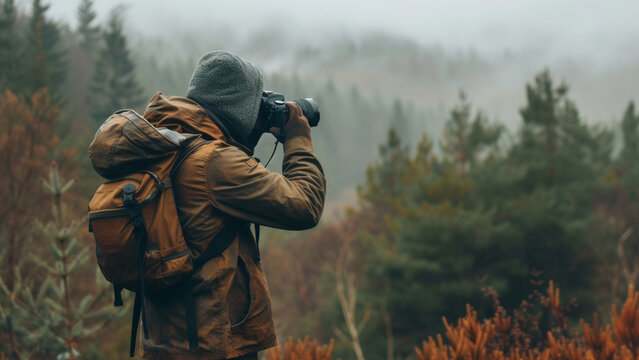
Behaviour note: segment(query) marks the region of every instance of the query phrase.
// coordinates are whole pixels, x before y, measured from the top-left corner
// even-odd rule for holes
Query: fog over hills
[[[639,11],[639,2],[614,0],[604,2],[592,0],[486,1],[348,1],[301,2],[290,0],[263,2],[240,0],[231,2],[196,0],[184,2],[138,0],[123,2],[118,11],[124,12],[127,26],[143,59],[151,54],[159,62],[181,62],[192,67],[198,56],[211,49],[225,48],[246,57],[261,66],[266,72],[295,73],[304,78],[322,81],[332,78],[340,87],[358,86],[371,95],[377,92],[384,97],[410,99],[422,108],[449,107],[456,98],[459,88],[465,89],[471,100],[493,118],[511,125],[519,121],[518,108],[523,104],[524,84],[545,67],[549,68],[554,76],[570,84],[572,96],[587,121],[607,122],[619,116],[627,101],[639,95],[639,24],[635,16]],[[57,0],[51,3],[51,15],[74,24],[76,0]],[[104,19],[117,3],[105,0],[97,0],[98,20]]]
[[[465,89],[472,102],[494,119],[513,125],[519,122],[518,110],[524,100],[524,84],[531,81],[535,74],[548,67],[556,80],[569,83],[572,96],[587,121],[607,122],[618,117],[629,100],[639,94],[639,57],[634,54],[632,48],[624,55],[604,63],[594,58],[556,57],[549,55],[546,49],[529,49],[518,52],[506,51],[498,54],[486,55],[473,49],[457,50],[437,45],[427,46],[409,38],[384,32],[371,32],[358,35],[328,36],[319,41],[305,44],[292,41],[290,46],[281,46],[292,35],[282,30],[267,34],[259,33],[242,39],[236,38],[228,28],[224,27],[214,32],[220,36],[207,38],[183,34],[177,51],[166,51],[171,45],[167,40],[139,38],[137,48],[153,54],[158,62],[172,62],[176,56],[186,59],[184,72],[188,73],[200,54],[210,49],[224,48],[238,53],[258,64],[268,73],[297,74],[303,78],[323,82],[330,78],[342,87],[357,86],[370,95],[378,94],[383,97],[411,100],[420,108],[450,107],[456,99],[459,89]]]

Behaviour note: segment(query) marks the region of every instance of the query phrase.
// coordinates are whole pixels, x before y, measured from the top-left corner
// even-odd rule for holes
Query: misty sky
[[[173,1],[149,0],[122,1],[96,0],[95,5],[101,21],[116,4],[126,5],[127,27],[136,32],[157,36],[172,32],[205,32],[226,23],[236,33],[247,34],[257,30],[268,31],[270,25],[284,25],[287,30],[294,30],[295,41],[316,41],[325,35],[336,36],[346,33],[355,35],[372,30],[380,30],[411,38],[427,46],[441,46],[446,49],[457,50],[475,49],[484,56],[499,55],[505,51],[518,52],[540,52],[554,58],[586,58],[597,63],[622,62],[630,50],[635,55],[639,44],[639,0],[512,0],[482,1],[440,0],[436,1],[402,0],[389,1],[371,0],[330,0],[316,1],[282,0],[265,1],[237,0],[228,1],[194,0]],[[75,23],[75,11],[78,0],[50,0],[52,17]],[[29,0],[22,0],[23,7],[27,7]]]

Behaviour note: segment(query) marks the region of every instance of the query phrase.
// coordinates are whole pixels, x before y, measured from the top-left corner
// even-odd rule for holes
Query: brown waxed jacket
[[[271,347],[276,344],[268,287],[259,259],[259,251],[248,223],[255,223],[283,229],[296,230],[314,227],[320,219],[325,199],[325,179],[321,165],[313,153],[310,139],[297,137],[284,142],[283,175],[268,171],[238,145],[227,139],[203,109],[196,103],[186,98],[165,96],[158,92],[146,108],[144,117],[157,127],[164,127],[184,133],[195,133],[213,141],[198,148],[182,165],[173,181],[176,203],[186,239],[196,258],[232,216],[247,221],[241,226],[235,239],[221,256],[211,259],[193,274],[200,351],[190,352],[188,345],[183,298],[180,292],[149,296],[146,300],[147,317],[150,339],[143,341],[143,357],[149,359],[231,359]]]

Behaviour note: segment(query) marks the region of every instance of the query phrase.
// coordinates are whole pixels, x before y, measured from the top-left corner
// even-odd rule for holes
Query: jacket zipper
[[[185,250],[171,255],[165,256],[167,257],[162,257],[161,260],[162,263],[166,263],[168,261],[178,258],[183,257],[189,254],[190,250]]]

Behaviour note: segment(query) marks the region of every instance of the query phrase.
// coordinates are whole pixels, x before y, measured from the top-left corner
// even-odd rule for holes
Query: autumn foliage
[[[418,360],[634,360],[639,359],[639,291],[635,291],[633,286],[629,287],[627,298],[619,313],[613,305],[612,312],[612,325],[601,327],[598,315],[594,314],[592,325],[583,320],[579,321],[581,332],[572,332],[568,326],[566,313],[572,305],[562,306],[560,300],[560,292],[550,280],[545,294],[535,293],[510,315],[495,301],[495,312],[493,316],[482,321],[478,319],[478,314],[470,305],[466,305],[466,315],[453,324],[443,317],[445,335],[439,334],[424,341],[415,351]],[[319,345],[317,340],[311,342],[308,336],[302,341],[289,338],[283,348],[279,345],[266,352],[265,360],[330,360],[332,356],[334,341],[327,345]],[[541,324],[544,311],[552,317],[552,325],[541,339],[536,340],[535,332],[545,327]],[[486,296],[492,297],[496,295],[487,290]]]
[[[49,208],[44,206],[46,195],[40,191],[39,182],[45,175],[51,161],[51,155],[58,145],[58,137],[53,130],[59,110],[51,106],[48,92],[44,89],[34,94],[29,103],[23,98],[7,90],[0,96],[0,163],[3,185],[0,189],[0,197],[3,201],[0,205],[0,235],[6,242],[5,262],[0,268],[8,284],[13,285],[13,272],[18,263],[24,243],[32,228],[33,219],[43,215]],[[25,216],[28,212],[33,216]]]
[[[630,285],[627,298],[620,313],[613,306],[612,313],[612,326],[600,326],[598,317],[595,313],[592,325],[581,320],[581,332],[570,336],[565,321],[565,316],[559,300],[559,290],[550,282],[547,292],[540,302],[552,315],[557,326],[547,332],[544,339],[535,344],[531,340],[529,332],[536,327],[524,323],[521,313],[517,313],[512,316],[506,316],[505,311],[498,307],[493,317],[482,321],[478,320],[477,312],[468,305],[466,315],[454,325],[443,319],[446,330],[445,338],[440,334],[423,342],[421,346],[414,349],[419,360],[626,360],[639,358],[639,293]]]
[[[329,345],[319,345],[317,339],[311,342],[307,335],[303,341],[298,339],[295,343],[290,337],[284,346],[284,352],[282,356],[282,349],[279,344],[266,352],[266,360],[330,360],[332,356],[334,342],[332,339]]]

